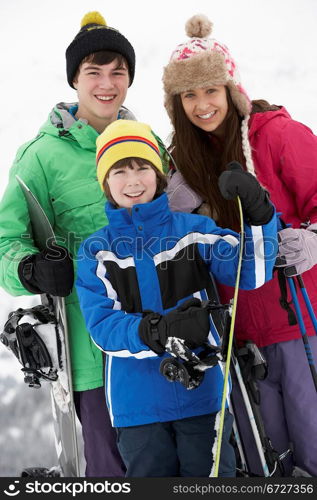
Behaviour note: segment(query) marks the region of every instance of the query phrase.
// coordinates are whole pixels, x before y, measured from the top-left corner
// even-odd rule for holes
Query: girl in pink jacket
[[[191,18],[185,26],[190,40],[177,46],[164,70],[163,80],[165,95],[165,105],[174,129],[171,150],[175,162],[171,172],[168,194],[172,210],[204,213],[215,219],[219,225],[237,230],[239,226],[238,210],[234,201],[227,201],[222,198],[217,181],[229,162],[235,160],[239,161],[245,169],[254,174],[269,193],[270,197],[287,228],[280,231],[281,240],[278,263],[287,277],[302,273],[313,307],[317,312],[317,186],[317,138],[308,127],[293,120],[283,107],[271,105],[264,100],[250,101],[242,85],[236,64],[225,45],[209,37],[213,25],[204,15]],[[249,339],[261,347],[268,364],[268,376],[258,384],[261,396],[261,411],[267,433],[275,449],[281,454],[288,450],[293,450],[283,462],[286,475],[291,475],[294,464],[317,477],[317,397],[304,349],[298,324],[292,325],[292,307],[287,296],[282,301],[277,271],[273,280],[256,290],[239,292],[238,308],[235,332],[238,345]],[[298,296],[314,356],[317,364],[317,339],[302,298]],[[233,289],[219,285],[222,302],[228,302],[233,295]]]

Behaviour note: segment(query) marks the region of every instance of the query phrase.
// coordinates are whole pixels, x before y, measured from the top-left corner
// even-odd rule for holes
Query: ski
[[[267,365],[257,346],[250,341],[245,343],[244,347],[238,349],[234,343],[231,359],[231,374],[235,384],[239,388],[251,429],[262,471],[264,477],[276,476],[280,477],[284,475],[283,460],[290,452],[289,450],[280,456],[273,447],[269,438],[266,433],[260,410],[260,396],[257,385],[257,380],[263,380],[266,376]],[[247,470],[249,476],[255,476],[251,473],[252,465],[248,459],[248,453],[246,453]],[[232,394],[231,401],[235,408],[235,399]],[[244,438],[241,436],[242,442]]]
[[[55,445],[59,464],[58,469],[54,468],[53,475],[56,476],[58,470],[60,470],[60,474],[65,477],[79,477],[80,475],[75,417],[75,411],[72,386],[72,376],[70,362],[70,351],[65,304],[64,298],[54,297],[44,293],[41,297],[42,307],[53,316],[57,330],[59,334],[59,341],[56,349],[64,353],[63,359],[56,368],[57,380],[52,380],[48,379],[51,386],[52,411],[53,415],[55,439]],[[28,187],[20,177],[15,176],[25,197],[28,207],[34,241],[39,250],[43,250],[56,242],[55,234],[49,220],[37,199]],[[25,380],[32,387],[37,386],[36,382],[40,380],[35,371],[35,379],[29,378]],[[27,469],[29,475],[30,470],[37,471],[41,469]],[[39,372],[41,378],[46,379],[42,375],[43,370]],[[36,330],[36,322],[33,329]]]

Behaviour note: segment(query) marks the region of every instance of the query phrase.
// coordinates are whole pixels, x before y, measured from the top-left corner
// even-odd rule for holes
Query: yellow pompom
[[[95,24],[102,25],[106,26],[107,24],[104,18],[99,12],[95,11],[91,12],[88,12],[82,19],[81,23],[81,27],[83,27],[89,24]]]

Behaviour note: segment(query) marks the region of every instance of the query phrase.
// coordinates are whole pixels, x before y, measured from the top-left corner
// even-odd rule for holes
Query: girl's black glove
[[[230,200],[239,196],[240,198],[244,214],[246,218],[246,222],[251,225],[257,226],[266,224],[270,221],[274,213],[274,208],[269,199],[269,196],[266,190],[261,187],[255,176],[243,170],[242,166],[237,162],[233,161],[227,166],[227,170],[220,175],[218,182],[219,188],[222,195],[225,199]]]
[[[210,326],[209,319],[209,313],[207,308],[202,306],[201,301],[195,297],[186,301],[174,310],[164,315],[153,312],[149,312],[141,321],[139,327],[139,335],[144,344],[148,345],[152,351],[158,354],[164,353],[166,344],[169,338],[173,337],[184,340],[188,348],[193,349],[201,345],[207,341]]]

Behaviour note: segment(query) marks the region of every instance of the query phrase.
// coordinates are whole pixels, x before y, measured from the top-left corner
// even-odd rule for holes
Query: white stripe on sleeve
[[[262,226],[251,226],[252,235],[254,244],[254,249],[255,271],[255,288],[262,286],[265,282],[266,275],[265,270],[265,252],[263,234],[263,230]]]
[[[133,257],[128,257],[121,259],[116,256],[113,252],[102,250],[103,251],[99,251],[96,255],[97,260],[99,261],[103,261],[108,260],[106,261],[111,261],[117,264],[121,269],[125,269],[129,267],[135,267],[135,265]]]
[[[214,234],[190,233],[186,235],[177,242],[174,247],[168,250],[161,252],[154,256],[154,262],[156,266],[166,261],[173,259],[177,253],[190,245],[196,243],[212,245],[216,243],[219,239],[223,239],[232,246],[234,247],[239,244],[239,240],[235,236],[231,235],[227,235],[223,236]]]
[[[96,256],[97,260],[99,261],[98,264],[96,272],[97,277],[102,281],[105,286],[107,295],[108,298],[114,301],[113,309],[116,310],[121,310],[121,302],[117,300],[118,298],[117,294],[113,287],[112,286],[111,282],[106,278],[106,266],[105,266],[101,256],[98,255],[102,252],[99,252]]]

